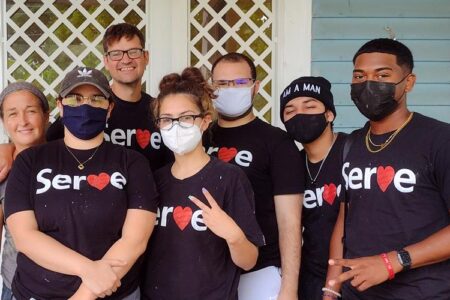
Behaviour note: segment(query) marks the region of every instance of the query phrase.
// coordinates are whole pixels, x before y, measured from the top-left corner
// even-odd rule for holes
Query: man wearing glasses
[[[205,138],[204,144],[208,154],[213,155],[224,161],[240,166],[249,178],[255,194],[256,217],[265,237],[265,246],[261,247],[256,267],[241,276],[239,290],[239,300],[297,299],[297,292],[301,242],[300,223],[302,196],[304,189],[304,167],[299,152],[294,143],[285,132],[262,121],[253,114],[253,99],[259,88],[260,83],[256,78],[256,69],[254,64],[247,56],[237,53],[230,53],[219,58],[212,67],[212,81],[217,97],[213,102],[219,116],[217,123],[212,126],[211,135]]]
[[[114,94],[113,98],[115,106],[108,121],[105,131],[105,140],[130,148],[144,154],[149,161],[152,170],[158,169],[173,159],[171,152],[166,148],[162,142],[161,136],[155,125],[150,109],[150,105],[153,100],[151,96],[143,92],[141,87],[143,74],[149,62],[149,52],[144,49],[145,41],[144,37],[137,27],[126,23],[120,23],[109,27],[106,31],[103,40],[105,70],[109,72],[112,78],[111,88]],[[47,133],[47,140],[62,138],[64,133],[62,125],[58,119],[49,129]]]

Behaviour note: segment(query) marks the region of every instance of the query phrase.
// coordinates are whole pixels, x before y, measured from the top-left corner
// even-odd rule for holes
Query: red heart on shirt
[[[394,177],[395,173],[394,169],[390,166],[385,167],[379,166],[377,169],[377,182],[380,188],[383,192],[385,192],[392,181]]]
[[[234,158],[238,152],[236,148],[233,147],[229,148],[223,147],[219,149],[218,154],[218,158],[223,161],[226,162],[228,162]]]
[[[192,209],[189,207],[182,208],[181,206],[176,206],[173,212],[173,216],[174,220],[178,227],[182,230],[184,230],[189,223],[191,219],[192,213]]]
[[[322,195],[323,198],[328,204],[333,205],[335,199],[337,194],[337,189],[335,184],[331,183],[328,185],[326,184],[324,185],[324,189]]]
[[[98,175],[89,175],[87,178],[87,182],[92,186],[98,189],[98,190],[102,190],[109,184],[110,176],[106,173],[101,173],[97,176]]]
[[[149,130],[136,129],[136,138],[137,142],[142,149],[143,149],[147,147],[150,141],[150,137],[151,135],[149,131]]]

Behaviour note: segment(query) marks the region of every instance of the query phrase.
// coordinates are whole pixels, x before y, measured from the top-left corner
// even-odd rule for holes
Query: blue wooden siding
[[[408,96],[408,102],[410,109],[443,121],[450,123],[450,0],[313,0],[312,47],[312,74],[324,76],[332,82],[332,89],[337,107],[337,118],[334,124],[337,130],[349,132],[364,125],[365,119],[354,106],[350,98],[350,85],[353,66],[352,59],[355,52],[368,40],[380,37],[389,37],[388,33],[384,28],[388,26],[393,30],[398,40],[404,43],[412,50],[416,65],[414,71],[417,76],[417,81],[414,89]]]

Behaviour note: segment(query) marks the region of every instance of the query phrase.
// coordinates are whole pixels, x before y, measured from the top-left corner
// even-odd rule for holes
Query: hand
[[[194,196],[189,196],[189,199],[192,201],[202,210],[203,220],[205,224],[213,233],[227,241],[227,243],[235,243],[243,237],[245,237],[242,231],[232,218],[227,215],[219,206],[215,200],[209,192],[203,187],[202,191],[208,202],[210,206],[209,207]]]
[[[337,278],[333,279],[328,282],[329,286],[334,286],[335,284],[345,282],[343,281],[351,280],[350,284],[359,291],[363,291],[371,287],[379,284],[387,280],[388,280],[389,274],[385,265],[382,259],[379,255],[374,256],[352,259],[330,259],[329,262],[330,265],[346,267],[350,268],[350,270],[342,273]],[[394,262],[390,258],[391,263]]]
[[[84,272],[80,276],[84,285],[93,293],[98,297],[102,298],[106,296],[109,296],[116,291],[121,284],[119,278],[114,271],[112,267],[120,267],[126,265],[126,263],[122,261],[113,259],[103,259],[94,261],[89,264],[84,268]]]

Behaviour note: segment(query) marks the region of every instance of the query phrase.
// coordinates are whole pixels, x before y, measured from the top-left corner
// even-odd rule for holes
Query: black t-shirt
[[[352,133],[354,141],[342,168],[342,173],[347,192],[349,207],[346,219],[346,257],[353,258],[370,256],[401,249],[404,247],[421,241],[450,224],[450,125],[415,113],[410,123],[400,131],[387,148],[377,153],[370,153],[366,148],[365,137],[369,128],[368,124],[363,128]],[[450,299],[450,259],[446,261],[402,272],[396,275],[394,279],[371,288],[360,294],[346,282],[342,290],[347,299]],[[379,136],[371,135],[372,141],[377,144],[384,143],[391,133]]]
[[[156,126],[150,106],[153,99],[150,95],[143,93],[141,99],[135,102],[124,101],[113,94],[114,104],[114,108],[112,111],[105,130],[105,140],[137,151],[143,154],[148,160],[152,170],[158,169],[168,163],[173,161],[173,154],[163,143],[160,133]],[[48,141],[59,139],[64,137],[64,127],[59,117],[49,128],[46,135]]]
[[[201,211],[187,196],[193,195],[205,203],[208,203],[202,192],[203,187],[207,189],[215,199],[220,207],[236,222],[246,235],[249,240],[257,246],[263,245],[264,238],[255,218],[253,192],[247,178],[239,168],[222,162],[215,158],[211,158],[210,162],[195,175],[183,180],[176,179],[171,172],[171,163],[157,171],[155,175],[157,187],[160,194],[160,204],[158,208],[156,227],[150,242],[147,256],[146,275],[141,290],[144,299],[172,300],[193,299],[205,299],[212,300],[237,299],[237,292],[240,270],[232,261],[226,241],[213,233],[204,224]]]
[[[248,124],[231,128],[224,128],[214,124],[209,133],[204,136],[204,144],[208,154],[216,156],[223,161],[237,165],[243,170],[251,182],[255,196],[256,217],[266,239],[266,245],[261,247],[257,263],[252,271],[269,266],[281,266],[280,254],[278,240],[278,229],[275,211],[274,195],[300,194],[304,192],[304,163],[299,152],[292,139],[281,129],[268,124],[257,118]]]
[[[301,273],[312,273],[317,276],[323,278],[324,282],[320,288],[324,286],[328,267],[329,249],[331,236],[339,211],[340,203],[343,199],[345,195],[345,188],[341,183],[342,151],[346,138],[346,134],[338,133],[336,140],[324,162],[320,169],[322,161],[315,163],[309,162],[309,168],[312,178],[317,180],[312,183],[307,172],[305,172],[306,182],[302,212],[303,237]],[[306,151],[302,150],[302,155],[306,160]]]
[[[5,208],[6,217],[18,212],[30,210],[34,211],[39,230],[68,247],[92,260],[101,259],[111,246],[119,239],[128,209],[140,209],[156,212],[157,206],[157,194],[151,171],[144,157],[138,153],[105,141],[90,161],[86,162],[84,170],[78,170],[78,164],[65,147],[62,139],[36,147],[30,148],[22,152],[16,159],[8,179]],[[23,254],[19,253],[17,259],[17,268],[12,287],[16,299],[68,299],[78,288],[81,282],[80,278],[51,271],[41,267]],[[135,290],[139,284],[139,272],[142,264],[138,262],[121,280],[122,286],[109,299],[121,299]],[[89,158],[93,150],[71,150],[81,162]]]

